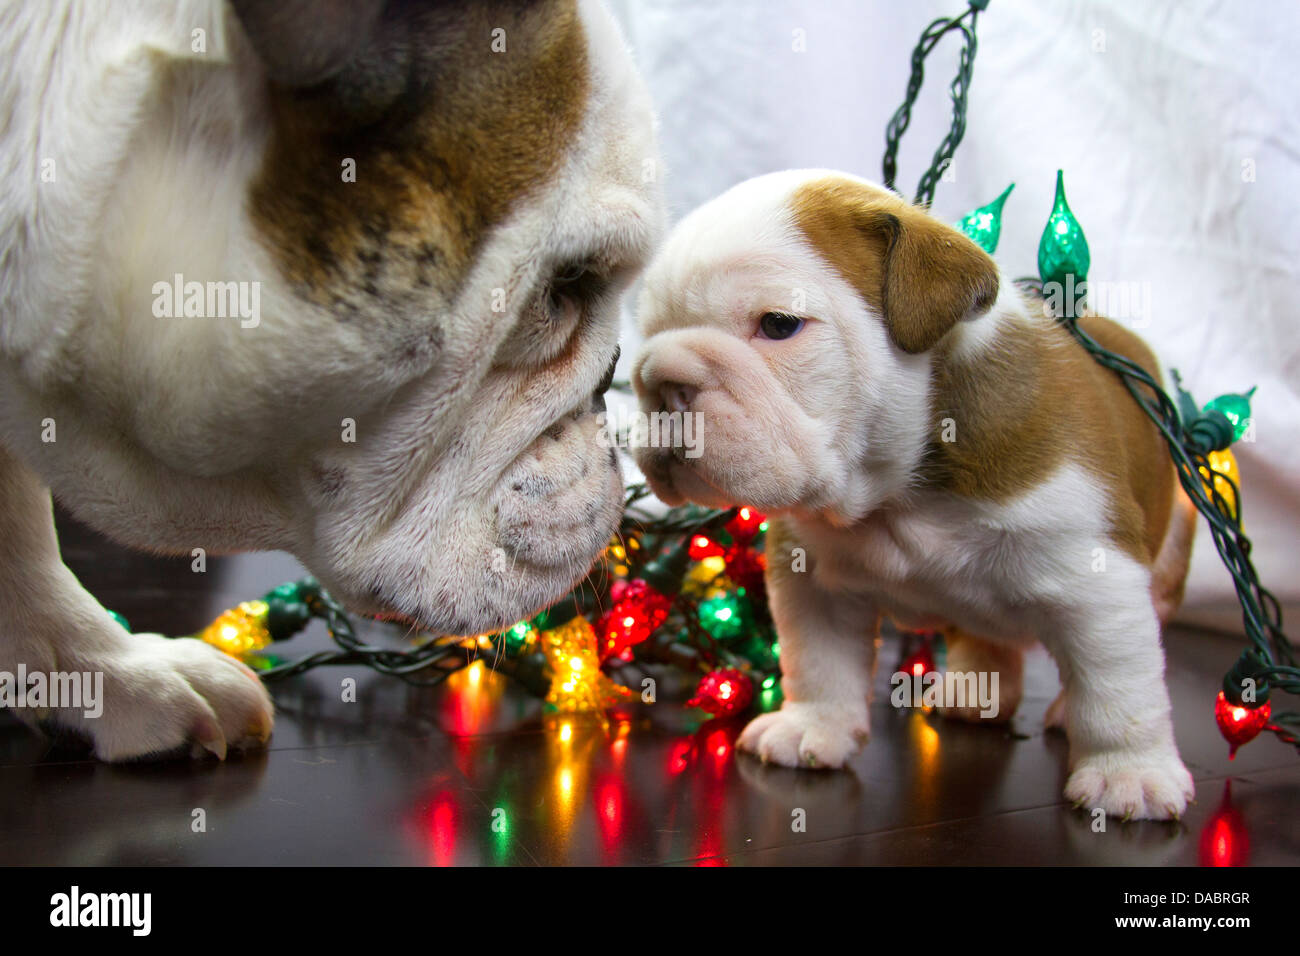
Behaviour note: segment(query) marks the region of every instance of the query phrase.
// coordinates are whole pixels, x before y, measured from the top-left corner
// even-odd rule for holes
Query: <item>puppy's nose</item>
[[[671,412],[687,412],[698,393],[698,388],[680,383],[674,382],[666,382],[661,385],[659,390],[663,406]]]

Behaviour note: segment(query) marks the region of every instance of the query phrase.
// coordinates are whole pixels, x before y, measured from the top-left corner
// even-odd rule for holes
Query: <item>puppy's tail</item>
[[[1152,566],[1151,591],[1153,602],[1162,628],[1172,618],[1182,602],[1198,520],[1198,512],[1179,482],[1174,481],[1175,498],[1168,527],[1159,552]]]

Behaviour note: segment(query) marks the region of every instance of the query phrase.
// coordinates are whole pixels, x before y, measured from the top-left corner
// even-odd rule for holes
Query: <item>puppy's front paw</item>
[[[84,708],[49,710],[43,723],[91,739],[96,757],[109,762],[167,756],[184,750],[196,756],[211,753],[224,760],[228,748],[243,749],[263,745],[271,734],[274,707],[264,685],[249,668],[232,657],[195,638],[172,639],[144,633],[132,635],[97,654],[78,660],[77,670],[103,673],[102,713],[88,717]]]
[[[787,701],[779,711],[759,716],[749,723],[738,740],[737,747],[756,755],[765,761],[789,767],[806,767],[823,769],[838,768],[867,741],[868,721],[865,707],[854,711],[844,707]]]
[[[1166,820],[1180,818],[1195,793],[1191,776],[1176,753],[1159,752],[1155,753],[1107,753],[1091,755],[1080,760],[1067,780],[1064,797],[1083,809],[1103,808],[1107,815],[1126,819]]]

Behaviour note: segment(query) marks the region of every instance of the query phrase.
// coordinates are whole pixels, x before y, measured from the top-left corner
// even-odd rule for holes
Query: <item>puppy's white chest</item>
[[[949,623],[960,623],[956,618],[988,618],[995,601],[991,579],[976,581],[967,573],[973,554],[980,550],[980,535],[967,526],[938,522],[925,515],[874,516],[856,528],[853,540],[839,540],[813,565],[818,584],[824,589],[870,596],[881,612],[895,619],[903,627],[941,627]]]
[[[1075,575],[1086,573],[1091,516],[1064,513],[1058,508],[1046,508],[1041,492],[1007,508],[936,495],[913,509],[881,511],[848,529],[802,526],[797,534],[808,536],[813,580],[821,590],[861,595],[870,599],[880,611],[903,626],[936,627],[952,624],[977,633],[1018,641],[1031,639],[1036,619],[1035,608],[1073,589]]]

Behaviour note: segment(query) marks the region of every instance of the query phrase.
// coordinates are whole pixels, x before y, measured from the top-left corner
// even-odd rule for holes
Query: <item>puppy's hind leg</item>
[[[975,675],[959,685],[964,689],[972,685],[994,688],[993,679],[996,674],[996,697],[987,708],[968,694],[965,705],[936,708],[944,717],[977,723],[982,722],[1005,723],[1011,719],[1020,703],[1023,690],[1024,652],[1020,647],[975,636],[956,628],[951,628],[944,634],[947,651],[946,672],[957,675]]]
[[[46,676],[47,696],[26,699],[40,707],[18,706],[12,711],[27,724],[48,727],[89,739],[98,758],[113,761],[168,755],[180,751],[211,752],[223,758],[228,749],[266,741],[272,724],[272,703],[263,685],[246,666],[201,641],[126,632],[80,584],[59,558],[49,493],[31,471],[0,446],[0,540],[6,545],[0,555],[0,673]],[[79,701],[55,693],[56,682],[65,689],[80,685]]]
[[[1170,700],[1164,679],[1164,658],[1156,612],[1149,591],[1149,573],[1132,559],[1114,562],[1103,586],[1080,587],[1079,602],[1059,609],[1042,633],[1043,642],[1056,659],[1064,686],[1065,726],[1070,745],[1070,772],[1064,796],[1081,808],[1103,808],[1108,815],[1124,818],[1161,820],[1180,817],[1194,793],[1192,778],[1181,761],[1174,738]]]

